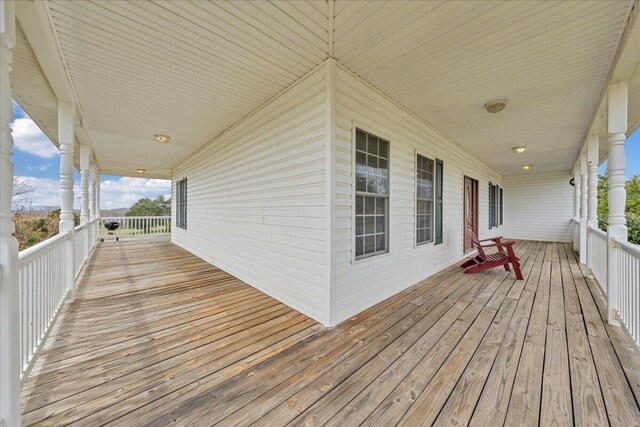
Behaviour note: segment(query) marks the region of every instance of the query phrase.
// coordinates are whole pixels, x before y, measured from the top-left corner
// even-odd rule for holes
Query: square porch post
[[[18,272],[18,241],[13,235],[15,228],[11,211],[14,171],[12,159],[13,140],[10,127],[13,117],[12,95],[10,81],[10,75],[12,59],[12,50],[15,45],[15,5],[13,1],[0,0],[0,424],[9,427],[20,426],[20,374],[21,370],[19,349]]]
[[[72,103],[64,102],[58,102],[58,119],[60,154],[60,191],[61,209],[59,227],[59,233],[69,233],[69,237],[66,243],[65,266],[65,281],[70,301],[75,298],[75,288],[74,283],[75,279],[74,256],[74,240],[73,236],[75,227],[73,208],[74,198],[73,159],[75,136],[74,130],[75,114],[75,107]]]
[[[92,162],[89,167],[89,211],[89,220],[91,221],[96,218],[96,170],[95,166]]]
[[[619,252],[613,239],[626,241],[628,237],[625,212],[626,202],[625,177],[626,163],[624,146],[625,147],[627,123],[627,98],[628,88],[627,81],[609,84],[608,93],[608,118],[607,122],[608,132],[608,161],[607,165],[608,177],[608,226],[607,230],[608,242],[608,262],[607,319],[610,324],[618,325],[617,312],[619,305],[619,283],[617,271]]]
[[[95,190],[95,209],[96,217],[99,218],[101,217],[100,208],[100,201],[101,193],[100,195],[101,187],[101,177],[99,172],[96,168]]]
[[[85,224],[90,221],[89,200],[89,183],[90,177],[89,175],[91,147],[87,144],[80,144],[80,165],[81,187],[81,205],[80,224]]]
[[[574,166],[573,174],[574,178],[574,218],[575,224],[573,228],[573,247],[574,251],[579,252],[580,248],[580,239],[579,229],[581,197],[581,193],[580,182],[581,182],[579,170],[579,163]]]
[[[587,142],[587,158],[588,180],[588,227],[598,228],[598,216],[597,212],[598,200],[597,194],[598,190],[598,184],[597,169],[599,161],[599,139],[598,135],[589,135]],[[587,267],[592,268],[594,260],[589,241],[589,230],[587,230]]]
[[[580,194],[580,218],[579,259],[582,264],[587,264],[587,233],[588,227],[587,223],[588,217],[588,203],[587,160],[587,153],[583,151],[580,157],[580,179],[581,183],[580,186],[581,191]]]

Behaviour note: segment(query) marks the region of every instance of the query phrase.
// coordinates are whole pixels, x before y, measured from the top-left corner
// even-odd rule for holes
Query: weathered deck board
[[[566,424],[585,425],[639,425],[640,362],[625,334],[602,321],[603,300],[586,269],[579,265],[569,244],[521,241],[516,247],[526,281],[516,281],[513,274],[499,269],[467,276],[454,265],[330,330],[163,239],[125,241],[100,245],[91,260],[74,303],[66,305],[23,391],[23,420],[25,424],[76,425],[335,425],[511,425]]]

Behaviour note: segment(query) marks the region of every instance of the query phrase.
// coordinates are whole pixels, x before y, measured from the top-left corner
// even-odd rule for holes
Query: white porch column
[[[597,228],[598,226],[598,215],[597,211],[598,203],[598,180],[597,171],[599,160],[599,139],[598,135],[590,135],[588,138],[587,152],[588,182],[588,225]]]
[[[580,243],[579,258],[581,263],[586,264],[587,262],[587,232],[588,206],[587,163],[587,157],[586,152],[582,152],[580,159],[580,176],[581,180],[580,207]]]
[[[96,206],[95,210],[97,219],[98,217],[99,219],[101,215],[100,210],[100,201],[101,193],[100,195],[101,187],[101,178],[100,174],[97,170],[96,173],[95,189],[96,195],[96,201],[95,199]]]
[[[90,182],[89,183],[89,219],[90,221],[96,218],[96,172],[95,165],[90,164],[89,171]]]
[[[579,164],[574,166],[574,219],[579,225],[580,217],[581,193],[581,182]],[[574,226],[574,245],[573,250],[579,252],[580,248],[580,238],[579,231],[576,231],[576,226]]]
[[[87,144],[80,144],[80,165],[81,187],[81,206],[80,223],[84,224],[88,223],[90,219],[89,206],[89,174],[90,146]]]
[[[627,240],[628,236],[625,213],[626,195],[625,184],[626,180],[625,175],[626,164],[624,147],[626,138],[625,134],[627,127],[627,81],[611,84],[608,89],[608,161],[607,165],[608,175],[608,227],[607,231],[608,237],[608,323],[613,324],[618,324],[616,312],[619,305],[619,295],[617,271],[617,266],[619,254],[613,243],[612,238]]]
[[[13,236],[15,225],[12,219],[11,207],[14,171],[12,160],[13,141],[10,127],[13,117],[12,97],[10,82],[10,74],[12,59],[12,49],[15,45],[15,5],[13,1],[0,0],[0,423],[7,427],[20,426],[20,371],[19,348],[18,275],[18,242]]]
[[[65,268],[66,272],[65,278],[66,286],[69,292],[69,300],[75,299],[75,292],[74,281],[75,277],[74,260],[73,233],[75,228],[73,210],[74,197],[73,160],[75,134],[74,133],[75,107],[72,103],[59,102],[58,107],[58,120],[60,151],[60,186],[61,208],[59,227],[59,233],[70,232],[70,237],[66,244],[67,249],[65,258],[66,262]]]

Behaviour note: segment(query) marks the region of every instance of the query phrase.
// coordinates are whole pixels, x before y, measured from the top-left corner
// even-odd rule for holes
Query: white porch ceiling
[[[145,168],[156,176],[165,175],[182,160],[286,88],[327,58],[330,52],[342,64],[505,175],[522,173],[521,164],[533,163],[535,172],[570,171],[605,82],[633,1],[629,0],[585,2],[363,1],[335,1],[333,43],[330,36],[329,4],[323,1],[219,2],[185,1],[124,2],[52,0],[45,4],[102,173],[134,174],[136,168]],[[485,102],[504,97],[510,101],[505,111],[494,116],[483,109]],[[169,145],[158,145],[152,138],[156,132],[173,136]],[[510,146],[528,145],[525,155],[513,156]]]

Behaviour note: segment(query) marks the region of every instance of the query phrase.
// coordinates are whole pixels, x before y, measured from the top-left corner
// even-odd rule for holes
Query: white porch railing
[[[608,251],[607,234],[601,230],[590,226],[588,229],[587,241],[588,247],[587,253],[588,259],[588,264],[593,274],[599,283],[601,288],[605,295],[607,290],[607,263]]]
[[[627,330],[638,346],[640,346],[640,246],[632,244],[628,242],[613,238],[613,244],[611,250],[617,251],[617,261],[616,265],[617,273],[618,300],[617,307],[618,316],[621,323]]]
[[[97,241],[99,218],[75,228],[73,237],[70,232],[59,234],[19,253],[18,279],[19,299],[19,322],[21,382],[28,377],[36,357],[41,349],[69,292],[67,269],[72,268],[76,280]],[[69,239],[73,239],[73,264],[68,262],[67,245]]]
[[[67,295],[68,290],[65,282],[66,274],[66,249],[65,244],[70,238],[70,233],[57,235],[41,243],[19,253],[18,287],[19,291],[19,312],[21,379],[24,380],[28,375],[36,356],[45,340],[52,325]]]
[[[170,234],[171,230],[171,216],[134,216],[130,217],[105,217],[101,219],[100,228],[100,237],[105,237],[107,233],[103,226],[104,221],[116,221],[120,223],[120,226],[117,231],[118,237],[137,236],[160,235]]]

